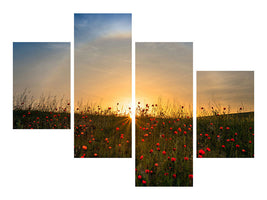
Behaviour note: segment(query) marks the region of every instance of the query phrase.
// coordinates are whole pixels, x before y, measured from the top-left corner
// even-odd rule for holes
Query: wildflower
[[[187,161],[190,159],[188,157],[184,157],[184,160]]]
[[[155,167],[158,167],[158,163],[155,163]]]
[[[166,151],[163,151],[162,154],[165,155],[166,155]]]
[[[189,179],[193,179],[193,174],[189,174]]]
[[[172,178],[176,178],[176,174],[171,175],[174,177]]]
[[[225,145],[222,145],[222,148],[225,148]]]
[[[140,175],[138,175],[138,179],[142,179],[142,176]]]
[[[143,159],[143,155],[141,155],[140,158],[141,161]]]
[[[153,149],[151,149],[150,152],[151,154],[153,151]]]
[[[83,150],[87,150],[87,146],[83,145],[82,148]]]
[[[173,162],[177,161],[176,160],[176,158],[172,157],[171,160]]]
[[[199,152],[200,155],[204,155],[205,153],[206,152],[202,149],[200,149]]]
[[[206,149],[207,151],[211,151],[210,148],[207,147]]]

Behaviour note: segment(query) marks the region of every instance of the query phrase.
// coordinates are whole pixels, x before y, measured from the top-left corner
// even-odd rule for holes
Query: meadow
[[[131,119],[129,114],[121,113],[118,109],[113,110],[109,107],[105,109],[106,108],[95,107],[97,108],[87,107],[83,109],[76,108],[74,120],[75,121],[74,134],[74,157],[77,158],[131,158]]]
[[[70,129],[70,105],[69,100],[63,97],[61,98],[49,96],[42,96],[37,99],[30,95],[30,91],[26,90],[22,93],[14,96],[13,101],[13,128],[16,129]]]
[[[178,108],[175,108],[176,112],[172,109],[170,107],[163,109],[158,104],[149,105],[147,104],[144,109],[138,104],[136,122],[136,156],[135,160],[136,166],[135,170],[136,178],[136,186],[193,186],[193,139],[192,116],[189,116],[183,105]],[[166,110],[170,110],[167,115]]]
[[[200,109],[200,115],[197,119],[197,156],[200,158],[254,158],[254,112],[244,112],[241,106],[237,113],[230,113],[229,108],[221,108],[221,111],[214,111],[214,108],[206,109],[202,107]]]

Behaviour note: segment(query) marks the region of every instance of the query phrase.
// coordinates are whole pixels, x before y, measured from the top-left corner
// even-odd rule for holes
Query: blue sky
[[[122,104],[131,104],[131,44],[132,40],[131,35],[131,14],[75,14],[74,19],[75,38],[74,43],[75,51],[74,55],[75,71],[75,105],[77,106],[78,101],[85,104],[89,103],[98,104],[104,106],[112,106],[119,102]]]
[[[13,42],[13,87],[14,95],[18,95],[26,89],[30,90],[32,95],[37,99],[43,94],[45,95],[49,94],[51,95],[55,95],[59,97],[64,96],[70,98],[70,43],[64,43],[50,42],[46,43],[30,42]]]
[[[131,32],[131,14],[75,14],[74,17],[74,23],[75,47],[77,47],[82,44],[86,43],[98,38],[102,37],[106,37],[111,35],[122,34],[130,34]]]

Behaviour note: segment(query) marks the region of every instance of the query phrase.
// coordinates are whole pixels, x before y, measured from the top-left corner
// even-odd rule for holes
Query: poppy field
[[[137,113],[140,111],[143,112],[136,117],[136,166],[135,170],[136,178],[136,186],[193,186],[193,137],[192,118],[183,113],[184,107],[180,107],[179,113],[172,116],[161,116],[145,113],[152,109],[155,113],[158,109],[157,104],[149,106],[147,104],[145,109],[138,108]]]
[[[242,108],[240,108],[239,112],[232,114],[227,112],[227,108],[223,108],[221,112],[215,112],[214,108],[208,109],[201,107],[200,109],[201,114],[204,115],[211,114],[208,116],[201,116],[197,117],[197,156],[200,158],[254,158],[254,112],[242,112]]]
[[[95,109],[91,108],[81,109],[77,108],[76,111],[74,121],[75,121],[74,138],[74,157],[77,158],[131,158],[131,120],[130,115],[122,114],[117,110],[113,111],[109,106],[106,110],[99,107]]]
[[[14,97],[13,118],[13,128],[16,129],[70,129],[70,105],[69,101],[64,98],[60,99],[56,97],[46,96],[42,96],[38,99],[30,98],[29,95],[30,94],[26,89],[23,93]]]

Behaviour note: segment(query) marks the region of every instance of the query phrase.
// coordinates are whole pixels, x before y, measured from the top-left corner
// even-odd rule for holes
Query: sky
[[[244,111],[254,111],[254,71],[197,71],[197,108],[205,107],[208,108],[212,106],[216,107],[224,107],[228,109],[228,106],[230,106],[230,112],[235,113],[242,107]]]
[[[186,106],[192,105],[193,101],[193,43],[189,42],[189,43],[150,43],[138,42],[136,45],[136,102],[140,102],[142,104],[152,104],[158,103],[158,99],[160,98],[162,103],[166,104],[168,103]]]
[[[70,99],[70,43],[50,42],[46,43],[30,42],[13,42],[13,88],[14,96],[21,94],[25,89],[28,89],[33,97],[37,99],[42,95],[47,95],[56,96],[60,98],[64,96],[66,98]]]
[[[74,43],[75,51],[74,55],[75,75],[75,107],[80,107],[87,104],[92,105],[99,105],[103,107],[111,106],[112,107],[118,103],[125,105],[127,107],[131,105],[131,32],[131,14],[74,14]]]

